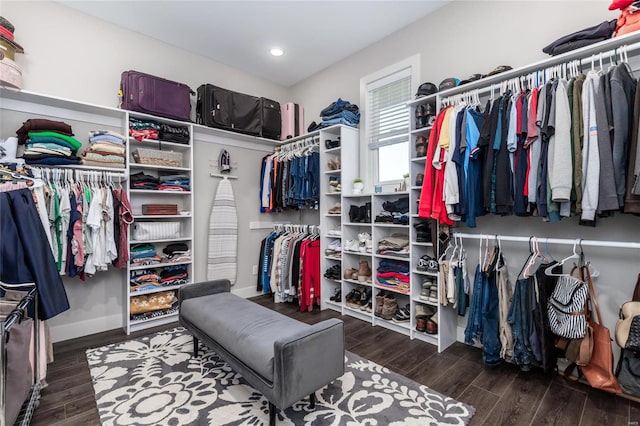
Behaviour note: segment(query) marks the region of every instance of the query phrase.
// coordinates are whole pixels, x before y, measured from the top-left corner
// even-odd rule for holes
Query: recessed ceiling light
[[[276,47],[274,47],[270,49],[270,54],[273,56],[278,57],[283,55],[284,54],[284,50],[282,48]]]

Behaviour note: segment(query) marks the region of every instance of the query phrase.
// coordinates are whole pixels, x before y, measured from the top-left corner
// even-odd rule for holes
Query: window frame
[[[372,193],[374,186],[378,184],[387,185],[395,185],[403,180],[401,178],[392,181],[378,182],[379,169],[378,168],[378,152],[379,148],[369,149],[368,144],[368,140],[369,116],[367,112],[368,100],[368,86],[373,83],[380,80],[387,79],[395,74],[399,75],[398,80],[402,78],[401,74],[404,70],[409,69],[410,79],[411,93],[415,93],[419,84],[420,78],[420,55],[417,54],[360,78],[360,98],[361,112],[362,116],[360,130],[360,174],[365,183],[365,190]],[[409,145],[409,150],[411,149],[409,137],[410,129],[411,117],[409,117],[409,128],[407,134]]]

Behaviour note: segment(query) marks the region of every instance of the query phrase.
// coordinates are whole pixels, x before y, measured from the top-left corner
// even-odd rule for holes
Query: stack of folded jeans
[[[377,253],[383,255],[388,255],[400,257],[409,257],[409,239],[407,235],[398,233],[386,237],[379,241]]]
[[[309,131],[313,131],[322,128],[340,124],[352,127],[358,127],[360,115],[358,106],[342,99],[338,97],[338,100],[332,103],[327,107],[322,110],[320,114],[322,119],[321,123],[308,129]]]
[[[130,175],[129,179],[130,183],[130,189],[158,190],[159,181],[156,177],[146,174],[142,172],[138,172]]]
[[[182,175],[164,175],[159,178],[160,183],[158,187],[159,190],[176,191],[190,191],[190,180],[188,176]]]
[[[409,262],[382,259],[377,270],[376,278],[379,285],[406,294],[410,293],[410,288],[409,281],[410,283]]]

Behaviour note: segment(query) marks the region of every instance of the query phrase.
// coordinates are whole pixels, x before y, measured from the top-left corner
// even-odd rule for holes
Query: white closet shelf
[[[193,216],[191,214],[187,215],[183,215],[177,214],[179,215],[133,215],[134,219],[141,219],[139,220],[148,219],[166,219],[164,218],[179,219],[183,218],[186,219],[190,218]]]
[[[328,234],[323,237],[328,238],[340,239],[343,237],[340,235],[330,235]]]
[[[158,317],[140,320],[130,320],[130,331],[133,332],[148,328],[151,326],[157,326],[177,322],[179,312],[176,311],[172,313],[163,315]]]
[[[342,194],[339,192],[327,192],[329,193],[325,193],[322,195],[329,196],[339,196]]]
[[[439,307],[439,305],[437,302],[433,302],[420,299],[417,297],[413,297],[412,300],[417,303],[430,305],[435,307]]]
[[[345,310],[347,310],[352,313],[356,316],[359,316],[360,318],[370,322],[371,320],[372,313],[355,308],[353,308],[345,304],[344,306]]]
[[[337,308],[337,310],[340,310],[342,307],[342,303],[338,302],[336,302],[332,301],[328,299],[324,301],[326,302],[325,303],[331,307]]]
[[[370,198],[372,194],[345,194],[344,193],[343,198]],[[378,195],[380,194],[375,194]]]
[[[409,228],[409,226],[408,224],[404,225],[405,224],[397,224],[386,222],[374,222],[374,225],[377,227],[382,227],[401,228]]]
[[[341,149],[341,147],[339,146],[334,148],[328,149],[327,148],[324,152],[328,154],[333,153],[339,153]]]
[[[406,292],[403,290],[390,288],[385,286],[380,286],[382,285],[375,284],[374,287],[378,289],[384,290],[396,293],[407,296],[411,295],[408,289]]]
[[[192,283],[190,282],[184,284],[171,286],[162,287],[158,287],[158,288],[139,291],[130,292],[128,296],[136,296],[156,293],[160,292],[173,290],[178,289],[186,285],[190,285]]]
[[[131,188],[130,193],[135,194],[149,194],[172,195],[190,195],[193,193],[190,191],[179,191],[159,190],[137,189],[132,189]]]
[[[427,242],[412,242],[411,244],[415,246],[432,247],[433,245],[433,243]]]
[[[347,226],[364,227],[370,227],[373,225],[370,223],[344,223],[343,226]]]
[[[379,325],[388,328],[395,327],[399,327],[407,330],[411,330],[411,323],[410,321],[402,322],[396,322],[392,320],[387,320],[383,318],[379,317],[375,317],[374,323],[375,325]],[[391,327],[386,327],[388,325]]]
[[[411,158],[411,160],[410,161],[415,163],[424,162],[426,161],[426,157],[424,155],[423,157],[419,157]]]
[[[365,256],[370,257],[371,255],[371,253],[364,253],[357,251],[349,251],[343,250],[343,254],[356,255],[361,256]]]
[[[418,129],[412,130],[411,133],[413,135],[427,132],[431,130],[432,128],[432,126],[429,126]]]
[[[130,165],[130,169],[143,169],[160,170],[179,171],[190,172],[192,168],[184,167],[180,167],[164,166],[144,164],[137,163],[131,162]]]
[[[341,261],[342,259],[341,257],[327,256],[323,256],[327,259],[337,261]]]
[[[422,188],[422,186],[412,186],[411,189],[414,190],[421,190]]]
[[[327,175],[341,174],[341,169],[336,169],[334,170],[330,170],[322,172]]]
[[[351,279],[344,279],[343,281],[345,282],[359,285],[372,286],[372,283],[366,282],[362,282],[357,280]]]
[[[378,258],[394,260],[408,262],[410,262],[410,258],[408,257],[404,257],[387,255],[375,254],[375,257]]]
[[[171,242],[186,241],[190,241],[193,239],[190,237],[179,237],[181,238],[169,239],[149,240],[138,241],[134,240],[129,241],[130,246],[131,245],[135,244],[150,243],[154,243]]]
[[[438,335],[436,334],[428,334],[424,332],[420,332],[416,330],[414,333],[414,338],[418,339],[436,346],[438,345]]]
[[[58,165],[36,164],[31,164],[32,167],[42,168],[59,169],[84,170],[95,171],[105,171],[122,174],[124,176],[126,176],[126,170],[123,168],[118,168],[99,166],[77,165]]]
[[[437,277],[438,275],[438,273],[433,273],[425,271],[420,271],[416,269],[417,270],[413,270],[412,273],[428,276]]]
[[[160,149],[169,148],[176,151],[186,151],[191,149],[191,145],[187,144],[175,143],[177,142],[162,141],[151,139],[144,139],[140,141],[134,138],[129,137],[129,146],[132,150],[137,146]]]
[[[132,270],[137,270],[150,269],[167,267],[172,266],[184,265],[188,265],[193,263],[193,259],[189,261],[177,262],[171,262],[163,263],[148,265],[131,265],[129,269]]]

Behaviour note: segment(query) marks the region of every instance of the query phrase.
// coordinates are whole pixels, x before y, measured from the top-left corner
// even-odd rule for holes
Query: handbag
[[[619,314],[620,319],[616,323],[615,333],[616,343],[622,348],[636,353],[640,353],[640,302],[632,301],[623,304],[620,309]]]
[[[627,394],[638,396],[640,396],[640,355],[624,349],[621,352],[621,358],[620,358],[617,370],[617,376],[621,389]]]
[[[180,222],[163,221],[161,222],[136,222],[133,226],[133,240],[138,241],[160,240],[169,239],[180,238]]]
[[[574,277],[570,276],[561,276],[558,281],[547,306],[547,311],[550,327],[553,333],[558,336],[573,339],[579,339],[585,337],[587,326],[586,313],[587,307],[588,289],[585,283]]]
[[[620,394],[622,390],[613,371],[613,356],[610,333],[608,328],[603,325],[589,269],[588,267],[583,267],[583,273],[586,272],[587,283],[590,295],[591,303],[595,312],[596,316],[589,315],[589,324],[593,331],[593,350],[591,359],[588,365],[580,367],[583,374],[592,387],[604,390],[611,393]]]

